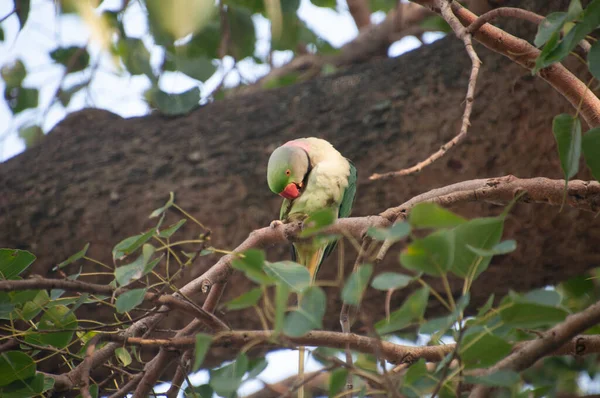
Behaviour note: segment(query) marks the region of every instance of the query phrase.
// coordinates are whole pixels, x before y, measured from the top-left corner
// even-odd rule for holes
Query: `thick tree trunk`
[[[574,110],[542,80],[481,46],[476,47],[483,61],[468,138],[436,163],[419,174],[394,180],[369,182],[370,173],[399,169],[419,162],[458,132],[470,64],[461,42],[452,36],[398,58],[379,60],[349,68],[339,74],[288,87],[216,102],[201,108],[182,118],[166,118],[157,114],[126,120],[102,110],[85,110],[69,116],[51,132],[41,146],[32,149],[0,165],[0,247],[29,249],[39,257],[31,272],[47,275],[52,267],[90,242],[90,256],[111,264],[111,249],[118,241],[154,225],[147,215],[165,202],[170,190],[175,192],[176,202],[212,229],[212,245],[231,250],[254,229],[266,225],[278,215],[280,200],[268,190],[265,177],[268,156],[275,147],[290,139],[307,136],[324,137],[355,162],[360,176],[354,216],[375,214],[430,189],[464,180],[513,174],[520,177],[562,178],[551,128],[553,115]],[[515,253],[497,259],[475,285],[471,301],[474,308],[494,293],[501,296],[511,289],[521,291],[562,281],[600,264],[600,218],[568,208],[521,204],[512,211],[504,237],[516,239],[520,247]],[[224,319],[235,328],[262,328],[253,311],[228,313]],[[339,291],[330,287],[326,329],[338,329]],[[215,262],[217,255],[201,257],[186,272],[180,284],[202,273]],[[383,295],[370,289],[364,307],[374,316],[384,317]],[[252,284],[237,272],[231,279],[224,300],[249,290]],[[473,204],[457,209],[466,216],[497,214],[501,208],[483,204]],[[334,279],[337,268],[332,258],[325,265],[319,278]],[[395,253],[391,252],[379,270],[400,269]],[[165,328],[182,327],[186,319],[174,314]],[[287,248],[277,248],[268,255],[271,259],[287,257]],[[190,222],[183,229],[190,236],[202,232]],[[394,293],[393,308],[401,303],[407,292]],[[553,1],[552,10],[563,9],[566,2]],[[349,267],[356,254],[349,248],[346,257]],[[441,309],[431,303],[432,314]],[[578,178],[590,178],[585,171]]]

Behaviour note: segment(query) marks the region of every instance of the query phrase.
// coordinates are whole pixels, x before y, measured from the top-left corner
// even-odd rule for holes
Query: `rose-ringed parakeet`
[[[341,218],[350,216],[356,190],[357,171],[353,164],[343,156],[328,142],[322,139],[312,137],[293,140],[277,148],[270,157],[268,164],[267,178],[269,187],[272,191],[284,198],[280,213],[280,220],[284,222],[304,220],[314,212],[325,209],[331,209],[337,217]],[[323,245],[309,241],[292,244],[292,256],[294,260],[308,269],[312,281],[314,281],[322,262],[335,247],[335,242]],[[303,379],[304,347],[299,347],[299,377],[301,384]],[[298,391],[298,397],[302,398],[304,394],[302,385]]]
[[[271,190],[284,198],[280,213],[280,220],[284,222],[303,220],[314,212],[325,209],[331,209],[337,218],[349,217],[354,200],[357,176],[356,169],[352,163],[344,157],[328,142],[322,139],[311,137],[293,140],[288,142],[274,151],[269,159],[267,175],[268,184]],[[310,242],[293,243],[293,259],[308,269],[312,279],[316,278],[319,268],[324,259],[334,248],[335,242],[319,247]]]

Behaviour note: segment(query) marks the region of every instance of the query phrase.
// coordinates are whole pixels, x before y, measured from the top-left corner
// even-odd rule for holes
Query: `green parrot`
[[[286,222],[304,220],[314,212],[330,208],[339,219],[350,215],[356,191],[357,172],[352,162],[345,158],[328,142],[322,139],[311,137],[291,140],[273,151],[268,162],[267,178],[269,189],[284,198],[280,213],[279,222]],[[292,259],[307,268],[313,283],[323,261],[335,248],[336,242],[323,245],[313,242],[298,242],[292,244]],[[304,347],[299,347],[299,355],[298,376],[300,384],[298,391],[298,398],[304,398],[304,367],[305,351]]]
[[[310,137],[290,141],[274,150],[269,159],[267,173],[267,178],[269,189],[284,198],[280,213],[280,220],[284,222],[303,220],[314,212],[327,208],[332,209],[338,218],[349,217],[354,200],[356,189],[357,172],[352,162],[345,158],[328,142],[322,139]],[[322,262],[333,250],[336,243],[332,242],[324,246],[315,246],[313,242],[293,243],[292,256],[293,260],[306,267],[314,281]]]

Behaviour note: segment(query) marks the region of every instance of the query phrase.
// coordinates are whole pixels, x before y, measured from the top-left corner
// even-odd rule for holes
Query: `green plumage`
[[[344,192],[338,211],[338,218],[345,218],[350,216],[354,201],[356,192],[357,172],[356,168],[352,162],[348,160],[350,167],[350,171],[348,179],[348,184]],[[326,246],[322,257],[319,262],[313,275],[313,279],[315,279],[324,260],[334,251],[338,241],[335,241],[330,243]],[[280,212],[280,220],[287,220],[292,206],[292,200],[284,199]],[[297,246],[293,244],[291,246],[292,261],[298,261],[299,255]],[[298,262],[303,263],[303,260]]]

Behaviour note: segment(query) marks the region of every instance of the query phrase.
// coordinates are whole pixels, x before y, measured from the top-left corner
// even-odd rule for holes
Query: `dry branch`
[[[315,346],[342,349],[349,345],[354,350],[362,353],[375,354],[379,349],[381,357],[392,364],[410,364],[420,359],[424,359],[428,362],[439,362],[455,349],[455,344],[447,344],[432,346],[405,346],[374,338],[350,333],[326,331],[312,331],[301,337],[289,337],[277,336],[271,331],[232,331],[216,334],[211,344],[211,348],[221,347],[238,348],[254,342],[253,347],[278,346],[290,348],[301,346]],[[588,314],[584,315],[588,310],[570,316],[563,324],[559,325],[545,333],[543,338],[529,341],[519,342],[514,345],[512,354],[497,364],[498,369],[506,369],[499,367],[503,362],[520,358],[515,363],[519,366],[526,364],[530,366],[543,356],[581,356],[600,353],[600,335],[586,335],[576,336],[577,333],[563,339],[564,332],[555,332],[558,327],[568,323],[577,317],[577,326],[571,325],[567,328],[569,333],[576,329],[582,331],[600,321],[600,303],[589,308],[595,307],[593,318]],[[124,338],[117,335],[107,335],[107,339],[133,345],[145,347],[188,348],[195,346],[195,337],[188,337],[165,339]],[[530,352],[530,345],[540,346],[547,343],[547,339],[553,341],[544,352],[531,361],[528,356],[524,358],[524,351]],[[562,338],[558,344],[557,338]]]

